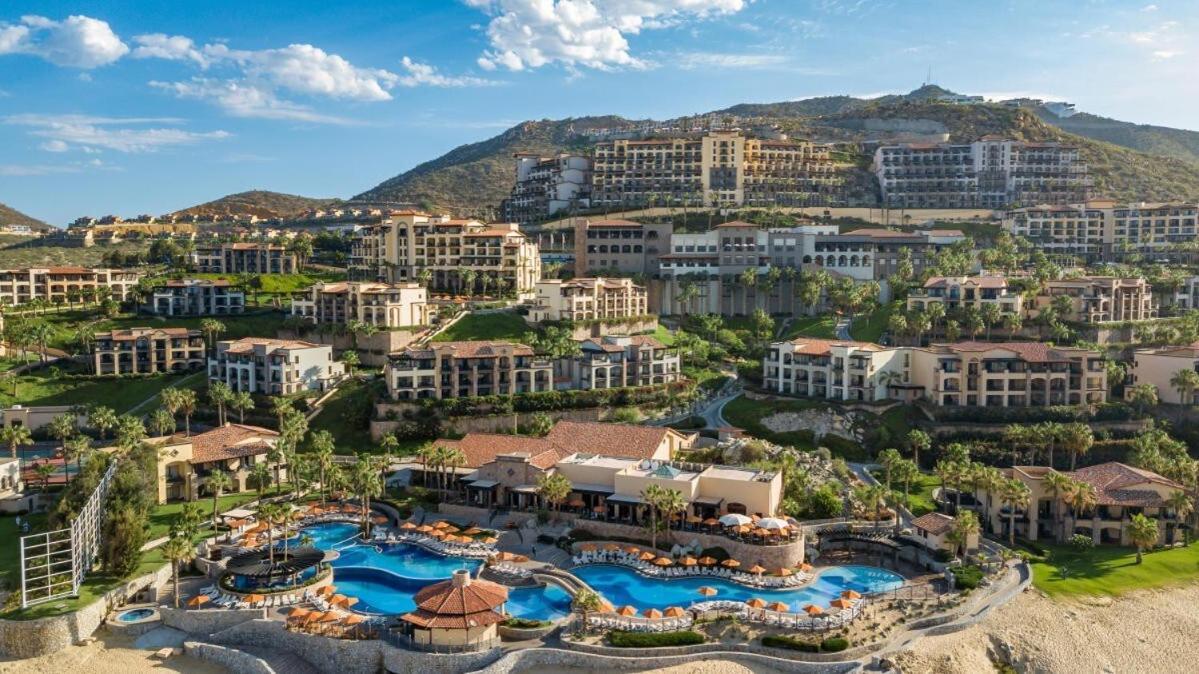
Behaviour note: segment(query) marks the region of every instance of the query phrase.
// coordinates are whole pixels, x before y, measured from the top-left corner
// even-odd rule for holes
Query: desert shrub
[[[848,640],[842,637],[830,637],[821,642],[820,647],[823,652],[838,652],[846,650],[849,646]]]
[[[616,647],[637,648],[645,648],[679,646],[702,644],[705,640],[704,636],[696,632],[687,630],[671,632],[651,633],[616,631],[609,633],[608,638],[611,645]]]
[[[962,566],[952,568],[951,572],[954,576],[956,588],[963,590],[968,590],[977,588],[981,582],[983,575],[982,570],[976,566]]]

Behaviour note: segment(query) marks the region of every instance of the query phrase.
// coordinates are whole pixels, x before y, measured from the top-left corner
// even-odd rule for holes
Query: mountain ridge
[[[310,210],[335,207],[344,201],[336,198],[315,198],[263,190],[251,190],[224,196],[214,200],[175,211],[170,215],[252,215],[262,218],[281,218],[294,217]]]
[[[51,225],[45,222],[21,212],[0,202],[0,225],[8,225],[12,224],[21,225],[26,225],[34,229],[43,230],[52,229]]]

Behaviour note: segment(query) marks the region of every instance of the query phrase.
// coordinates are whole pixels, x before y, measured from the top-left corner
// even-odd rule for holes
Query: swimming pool
[[[458,569],[470,569],[474,573],[480,565],[480,561],[439,555],[418,546],[403,544],[396,545],[354,544],[353,539],[359,529],[356,525],[347,523],[327,523],[306,527],[301,531],[313,539],[313,545],[324,550],[337,549],[341,555],[330,563],[334,568],[334,581],[339,593],[359,598],[354,609],[368,613],[401,614],[416,608],[412,598],[420,589],[435,582],[447,579]],[[514,617],[552,621],[570,613],[570,596],[559,587],[511,588],[505,609]]]
[[[722,600],[745,601],[756,596],[771,602],[780,601],[788,604],[792,611],[798,611],[808,604],[816,604],[825,607],[845,590],[850,589],[863,594],[893,589],[903,585],[903,577],[879,567],[851,565],[830,567],[820,572],[814,581],[800,588],[790,589],[751,588],[728,580],[713,577],[663,578],[646,577],[627,567],[603,564],[594,564],[573,568],[572,572],[616,606],[633,605],[639,608],[665,608],[671,606],[685,607],[691,604],[708,600]],[[717,595],[706,597],[697,591],[704,585],[716,589]]]

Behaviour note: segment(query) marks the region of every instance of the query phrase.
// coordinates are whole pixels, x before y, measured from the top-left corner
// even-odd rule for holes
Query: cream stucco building
[[[1091,276],[1047,282],[1029,309],[1029,316],[1035,318],[1043,308],[1055,305],[1055,298],[1064,297],[1069,299],[1070,310],[1062,319],[1086,323],[1134,321],[1156,318],[1158,314],[1158,307],[1149,283],[1143,277],[1125,278],[1101,276]]]
[[[428,302],[427,289],[416,282],[391,284],[368,282],[321,282],[310,287],[292,301],[290,314],[306,318],[315,324],[333,324],[344,325],[354,320],[381,328],[423,326],[429,323],[433,308]]]
[[[534,303],[529,312],[528,319],[533,322],[550,321],[579,321],[632,318],[649,314],[647,294],[645,287],[636,285],[630,278],[613,278],[591,277],[566,280],[553,279],[540,281],[536,285]]]
[[[180,500],[192,501],[212,494],[204,487],[214,470],[226,471],[233,484],[226,492],[239,492],[258,488],[249,479],[251,470],[255,465],[266,461],[266,456],[278,441],[278,433],[272,430],[248,425],[229,423],[212,430],[190,436],[177,435],[151,440],[159,446],[157,497],[159,503]],[[287,466],[282,465],[279,472],[279,479],[287,479]],[[272,480],[275,467],[272,463]]]
[[[1134,350],[1132,365],[1128,373],[1128,384],[1125,388],[1125,394],[1130,396],[1135,385],[1149,384],[1156,388],[1159,400],[1166,403],[1177,404],[1196,404],[1199,400],[1199,390],[1191,391],[1189,400],[1183,400],[1183,392],[1170,382],[1181,371],[1186,370],[1199,371],[1199,342],[1186,346],[1169,346],[1157,348],[1143,348]]]
[[[234,391],[247,391],[264,395],[286,395],[308,390],[326,390],[345,376],[345,365],[333,359],[332,347],[302,341],[259,338],[245,338],[218,342],[213,356],[208,358],[208,377],[210,381],[223,381]]]

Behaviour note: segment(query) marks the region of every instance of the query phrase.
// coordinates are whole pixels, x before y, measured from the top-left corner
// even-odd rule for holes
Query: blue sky
[[[920,85],[931,65],[935,82],[956,91],[999,96],[1027,94],[1074,101],[1080,109],[1131,121],[1199,129],[1198,2],[1067,0],[444,0],[369,2],[330,0],[50,2],[10,0],[0,5],[0,201],[60,226],[80,215],[161,213],[246,189],[267,189],[311,196],[349,196],[460,144],[485,139],[522,120],[601,114],[660,118],[707,111],[742,102],[769,102],[833,94],[873,95],[910,90]]]

